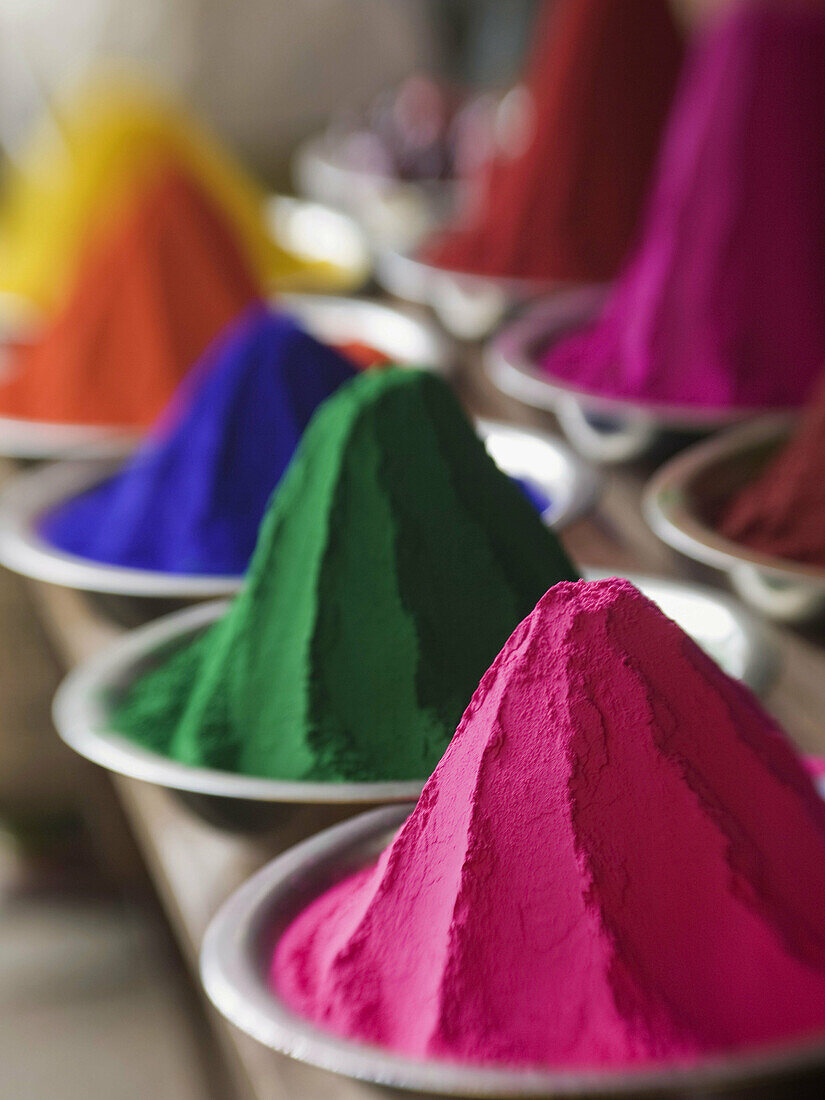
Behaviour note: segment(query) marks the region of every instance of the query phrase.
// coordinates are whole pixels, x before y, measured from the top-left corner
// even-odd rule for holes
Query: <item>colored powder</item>
[[[266,225],[265,192],[225,150],[182,112],[137,82],[97,77],[64,102],[56,101],[53,117],[44,118],[21,155],[14,171],[9,170],[0,211],[0,289],[17,293],[51,312],[65,300],[91,233],[119,218],[123,198],[154,174],[158,162],[172,162],[196,181],[233,227],[248,262],[263,284],[303,290],[329,281],[329,266],[300,259],[275,242]]]
[[[825,379],[790,440],[755,479],[736,495],[723,511],[719,523],[719,530],[727,537],[760,552],[799,563],[825,567]]]
[[[367,369],[389,365],[392,361],[390,357],[361,341],[352,340],[336,345],[337,349],[359,369]]]
[[[288,318],[255,305],[213,343],[196,369],[191,372],[155,432],[118,474],[50,513],[41,524],[42,536],[61,549],[86,558],[122,566],[171,572],[241,575],[247,568],[269,497],[280,480],[312,414],[321,401],[355,374],[353,367],[336,352],[313,339]]]
[[[555,0],[547,5],[538,26],[532,60],[526,78],[530,107],[524,123],[529,136],[516,138],[520,149],[496,156],[458,224],[425,246],[425,258],[442,267],[492,276],[552,280],[602,281],[614,277],[634,237],[654,160],[683,57],[683,40],[666,0]]]
[[[191,179],[168,165],[134,199],[122,222],[93,244],[84,260],[68,302],[33,344],[19,346],[10,355],[10,379],[0,387],[0,410],[4,415],[47,421],[143,428],[154,422],[178,384],[215,336],[261,293],[222,215]]]
[[[515,1066],[624,1068],[660,1062],[693,1062],[707,1055],[807,1037],[825,1031],[825,809],[801,760],[749,691],[731,679],[627,581],[557,584],[518,627],[484,677],[416,808],[377,863],[316,899],[290,926],[274,950],[270,979],[291,1008],[331,1031],[418,1057]]]
[[[820,6],[759,3],[740,5],[703,35],[687,71],[665,142],[642,242],[594,327],[563,342],[545,355],[547,373],[580,389],[606,396],[699,407],[789,408],[805,402],[825,357],[825,74],[825,10]]]
[[[534,482],[523,478],[513,478],[514,483],[518,486],[527,498],[539,512],[544,512],[551,506],[552,501],[548,494]]]
[[[245,585],[224,619],[135,683],[113,717],[114,727],[151,749],[190,764],[282,779],[326,781],[424,779],[437,763],[481,674],[513,627],[551,582],[575,575],[561,548],[524,496],[493,463],[446,385],[427,372],[389,368],[360,375],[325,402],[314,416],[267,512]]]

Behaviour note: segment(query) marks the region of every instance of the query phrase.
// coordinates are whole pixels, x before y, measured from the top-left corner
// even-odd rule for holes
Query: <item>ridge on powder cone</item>
[[[482,680],[441,762],[425,787],[417,806],[377,864],[336,885],[301,912],[274,948],[270,979],[291,1008],[339,1035],[385,1046],[412,1057],[515,1066],[616,1069],[657,1064],[691,1064],[708,1055],[821,1037],[825,1030],[825,807],[789,742],[748,691],[730,678],[629,582],[615,580],[556,584],[514,632]]]
[[[314,411],[323,400],[356,374],[354,367],[335,350],[315,340],[289,317],[259,304],[249,308],[216,338],[179,388],[149,438],[113,477],[59,506],[40,521],[43,537],[65,551],[95,560],[135,568],[173,572],[239,575],[247,569],[268,500],[283,474]]]
[[[390,368],[366,373],[342,387],[316,412],[268,509],[244,588],[222,621],[134,685],[114,718],[116,728],[151,748],[188,763],[280,779],[354,781],[425,778],[438,761],[479,678],[505,638],[551,582],[576,575],[561,548],[520,489],[496,467],[447,386],[428,372]]]

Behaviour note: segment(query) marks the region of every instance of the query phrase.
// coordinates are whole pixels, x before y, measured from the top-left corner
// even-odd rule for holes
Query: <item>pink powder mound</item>
[[[542,364],[551,377],[600,396],[703,408],[777,408],[798,406],[806,400],[825,360],[825,89],[825,6],[786,1],[764,2],[742,3],[703,37],[689,65],[669,124],[641,242],[595,326],[548,350]]]
[[[725,674],[627,581],[561,583],[550,590],[514,633],[481,682],[443,759],[428,782],[414,811],[375,866],[336,886],[299,915],[276,946],[270,980],[292,1008],[333,1032],[413,1056],[516,1066],[625,1068],[659,1062],[692,1062],[707,1054],[808,1037],[825,1029],[825,806],[786,738],[746,690]]]

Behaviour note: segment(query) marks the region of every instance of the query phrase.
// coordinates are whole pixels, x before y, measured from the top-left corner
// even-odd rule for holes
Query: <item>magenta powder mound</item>
[[[689,66],[668,127],[642,240],[595,325],[549,349],[542,363],[548,375],[574,388],[606,397],[709,409],[794,407],[805,401],[825,359],[825,79],[825,9],[820,4],[752,2],[738,5],[702,37]]]
[[[825,806],[787,739],[746,689],[731,679],[627,580],[558,583],[518,627],[482,680],[450,744],[407,821],[375,866],[339,883],[300,913],[275,946],[270,981],[291,1008],[332,1032],[412,1056],[508,1066],[620,1069],[662,1063],[692,1064],[708,1055],[821,1036],[825,1027]]]

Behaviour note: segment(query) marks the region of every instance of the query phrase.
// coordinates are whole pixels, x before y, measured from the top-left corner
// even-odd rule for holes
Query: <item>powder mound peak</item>
[[[427,372],[393,367],[363,374],[341,388],[317,410],[267,511],[244,589],[226,616],[214,629],[136,685],[117,718],[119,728],[186,762],[285,779],[355,780],[424,779],[434,768],[481,676],[510,632],[552,582],[576,576],[563,551],[519,488],[496,467],[446,384]]]
[[[41,530],[58,547],[83,557],[130,567],[179,573],[242,574],[248,565],[268,499],[280,480],[311,417],[320,402],[356,374],[352,366],[334,350],[318,342],[288,317],[258,305],[251,307],[216,339],[184,382],[150,438],[116,476],[67,503],[46,518]]]
[[[595,326],[552,347],[544,360],[547,371],[581,389],[607,396],[705,408],[782,408],[799,406],[808,398],[825,356],[825,150],[819,136],[825,129],[825,9],[817,3],[735,3],[701,35],[687,67],[667,127],[640,241]]]
[[[159,164],[173,163],[192,178],[232,227],[247,260],[262,281],[298,275],[307,265],[278,246],[268,233],[264,215],[266,192],[221,145],[180,108],[137,79],[100,72],[53,101],[4,177],[3,203],[0,207],[0,287],[50,310],[59,305],[70,286],[86,246],[101,224],[113,223],[132,192],[149,183]]]
[[[68,299],[33,344],[21,346],[13,357],[11,378],[0,389],[0,407],[5,414],[39,420],[140,428],[148,427],[160,413],[180,381],[218,333],[261,294],[229,222],[191,176],[171,163],[166,163],[133,194],[117,220],[90,245],[80,264]]]
[[[338,885],[299,915],[276,949],[271,978],[292,1006],[333,1031],[421,1057],[545,1067],[617,1067],[697,1060],[706,1054],[810,1036],[825,1028],[825,808],[785,737],[746,689],[726,676],[681,630],[625,580],[557,584],[516,629],[482,680],[416,808],[374,868]]]

